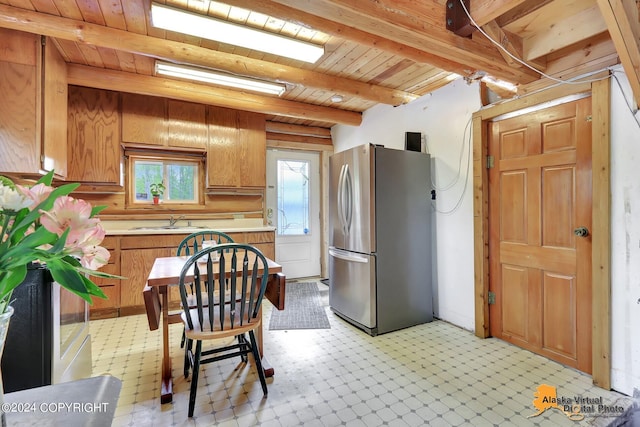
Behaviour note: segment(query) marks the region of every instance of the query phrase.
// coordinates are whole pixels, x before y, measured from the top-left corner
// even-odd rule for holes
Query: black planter
[[[52,278],[49,270],[39,265],[29,265],[26,279],[13,291],[11,306],[15,309],[10,321],[1,362],[4,392],[7,393],[51,384],[52,372],[52,333],[53,329],[52,298]]]

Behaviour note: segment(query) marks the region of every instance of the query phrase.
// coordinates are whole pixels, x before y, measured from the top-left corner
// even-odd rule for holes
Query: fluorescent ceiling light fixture
[[[488,75],[481,78],[483,82],[492,84],[497,86],[508,91],[515,93],[517,92],[517,86],[511,82],[505,81]]]
[[[307,42],[228,22],[214,18],[184,11],[159,4],[153,3],[151,7],[152,26],[164,29],[255,50],[273,54],[311,63],[315,63],[324,53],[324,47]]]
[[[240,77],[201,68],[179,65],[158,61],[157,60],[155,69],[157,75],[162,75],[184,79],[193,80],[213,84],[243,89],[276,95],[281,95],[286,89],[285,85],[244,77]]]

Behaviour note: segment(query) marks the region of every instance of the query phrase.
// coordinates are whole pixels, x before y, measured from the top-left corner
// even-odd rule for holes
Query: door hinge
[[[491,305],[495,304],[495,293],[491,291],[489,291],[488,294],[488,304]]]
[[[494,167],[494,156],[489,155],[486,159],[486,168],[489,169]]]
[[[590,115],[586,116],[586,117],[585,121],[590,122],[592,122],[592,117],[593,116]]]

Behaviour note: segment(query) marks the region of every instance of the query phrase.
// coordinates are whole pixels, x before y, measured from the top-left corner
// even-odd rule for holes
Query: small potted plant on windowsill
[[[164,183],[160,182],[158,183],[154,183],[150,185],[150,192],[153,198],[153,204],[157,204],[159,203],[159,199],[162,195],[164,192],[165,188]]]

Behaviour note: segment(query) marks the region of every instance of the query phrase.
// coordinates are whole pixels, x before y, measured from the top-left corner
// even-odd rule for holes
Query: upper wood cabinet
[[[68,82],[66,72],[66,64],[62,56],[50,38],[46,38],[43,55],[43,125],[42,129],[43,151],[42,168],[47,171],[54,170],[56,175],[67,177],[67,120]]]
[[[38,97],[40,86],[38,77],[40,73],[40,37],[36,35],[8,30],[0,28],[0,91],[2,98],[0,105],[0,171],[7,172],[37,173],[40,166],[40,145],[39,141],[40,104]]]
[[[120,136],[120,124],[118,106],[118,93],[110,91],[74,86],[69,86],[68,107],[68,151],[69,163],[67,179],[87,183],[112,184],[120,184],[120,167],[121,159]]]
[[[206,118],[206,105],[168,99],[167,102],[167,144],[171,147],[197,148],[206,149],[208,142],[208,128]]]
[[[122,93],[122,141],[124,142],[163,146],[166,145],[167,133],[167,124],[165,120],[166,104],[164,98],[154,98],[149,96],[125,93]]]
[[[122,142],[159,146],[206,149],[208,138],[208,131],[206,119],[206,105],[149,96],[123,93],[122,98]]]
[[[65,177],[67,164],[66,151],[66,119],[67,87],[66,66],[56,47],[47,38],[44,44],[44,39],[37,35],[4,29],[0,29],[0,93],[2,97],[0,104],[0,172],[7,172],[37,174],[42,170],[54,170],[59,177]]]
[[[208,187],[236,187],[265,188],[266,182],[266,125],[265,116],[261,114],[210,106],[209,111],[209,145],[207,155]]]

